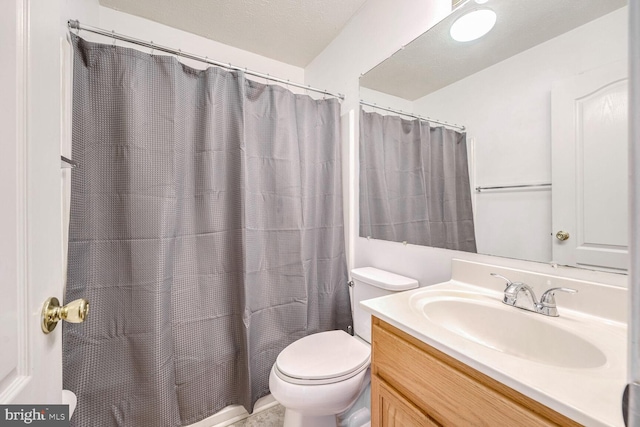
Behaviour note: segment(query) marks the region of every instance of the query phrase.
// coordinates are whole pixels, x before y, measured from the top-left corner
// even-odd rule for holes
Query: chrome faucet
[[[561,291],[571,293],[577,293],[578,291],[574,289],[561,287],[551,288],[544,292],[539,303],[537,300],[533,289],[528,285],[522,282],[513,282],[509,279],[501,275],[495,273],[491,273],[492,276],[500,278],[508,282],[504,291],[503,303],[512,306],[548,316],[557,317],[559,316],[554,295],[556,291]],[[523,293],[527,299],[523,302],[519,295]]]

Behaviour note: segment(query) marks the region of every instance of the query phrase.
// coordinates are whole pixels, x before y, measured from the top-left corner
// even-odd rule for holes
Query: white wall
[[[343,105],[346,111],[357,108],[359,100],[358,80],[361,75],[391,55],[403,45],[407,44],[417,37],[433,24],[450,12],[452,3],[448,0],[404,0],[400,2],[392,2],[384,0],[368,0],[352,18],[341,32],[305,69],[306,84],[344,93],[346,97]]]
[[[266,73],[300,83],[304,83],[304,68],[294,66],[217,42],[191,33],[180,30],[139,17],[108,8],[99,5],[98,0],[62,0],[61,33],[66,35],[67,31],[66,22],[70,19],[76,19],[84,24],[123,34],[135,38],[163,45],[210,58],[225,63],[230,63],[236,66]],[[112,39],[80,30],[79,35],[88,40],[103,43],[112,43]],[[179,61],[195,68],[206,68],[203,63],[183,58]],[[117,41],[116,44],[143,50],[147,49]],[[155,54],[165,54],[160,51]]]
[[[395,96],[363,87],[360,87],[360,99],[370,103],[376,104],[379,106],[402,111],[408,113],[413,113],[414,103],[411,101]],[[393,113],[367,106],[363,106],[364,111],[374,111],[382,115],[389,114],[393,114]],[[410,117],[406,117],[405,118],[410,119]]]
[[[305,83],[345,94],[345,99],[342,104],[343,114],[359,108],[359,76],[366,72],[420,35],[428,28],[451,11],[451,2],[447,0],[404,0],[400,2],[391,2],[387,0],[368,0],[353,17],[337,37],[305,69]],[[359,154],[357,143],[358,137],[358,114],[355,114],[353,137],[349,142],[345,141],[343,152],[343,181],[345,185],[345,198],[349,201],[346,209],[352,211],[348,215],[345,229],[348,236],[348,259],[350,267],[371,265],[410,275],[418,279],[422,277],[419,266],[421,261],[412,262],[409,258],[405,269],[393,261],[402,258],[404,251],[397,252],[393,247],[398,244],[387,242],[376,242],[358,238],[358,176],[357,161]],[[366,255],[367,243],[373,245],[382,244],[389,255],[390,264],[372,259]],[[448,277],[449,272],[436,274],[438,278]],[[419,252],[428,248],[416,247]],[[427,282],[426,276],[421,282]],[[349,181],[356,184],[348,185]]]
[[[358,79],[361,74],[367,71],[418,36],[450,11],[451,2],[446,0],[389,2],[384,0],[368,0],[338,36],[305,70],[306,83],[343,93],[347,96],[343,104],[343,113],[358,109],[359,96]],[[365,266],[374,266],[418,279],[423,286],[437,283],[450,279],[452,258],[459,258],[569,277],[622,286],[626,286],[626,276],[562,267],[555,268],[551,265],[412,245],[404,245],[400,243],[365,239],[358,236],[357,219],[359,215],[358,204],[358,164],[358,115],[356,114],[352,141],[345,141],[344,157],[344,182],[348,183],[355,176],[355,185],[345,187],[352,212],[347,223],[347,231],[349,236],[350,268]],[[581,61],[577,66],[587,69],[590,65]],[[456,117],[450,121],[460,122],[460,118]],[[548,163],[543,170],[549,171]],[[447,116],[437,118],[447,120]]]
[[[190,33],[145,19],[108,8],[100,7],[99,12],[100,22],[99,26],[104,29],[110,30],[139,39],[156,43],[202,56],[207,56],[214,60],[240,67],[273,75],[285,79],[300,83],[304,83],[304,69],[236,48]],[[203,63],[182,58],[181,62],[192,67],[202,69],[207,67]],[[104,43],[110,43],[111,41],[100,36],[92,36],[81,32],[81,36]],[[256,80],[264,82],[261,78]],[[123,46],[123,42],[117,42]],[[156,54],[164,54],[157,51]],[[143,50],[147,49],[136,47]]]
[[[623,8],[528,50],[415,101],[413,109],[420,114],[465,124],[469,141],[474,143],[474,173],[471,186],[492,186],[551,182],[551,86],[555,82],[627,57],[627,20],[628,8]],[[552,261],[551,192],[548,188],[539,190],[501,191],[474,193],[477,243],[479,253],[546,262]]]
[[[61,0],[62,7],[61,10],[60,22],[61,34],[66,35],[67,31],[67,20],[77,20],[84,24],[95,26],[99,26],[99,5],[98,0]]]

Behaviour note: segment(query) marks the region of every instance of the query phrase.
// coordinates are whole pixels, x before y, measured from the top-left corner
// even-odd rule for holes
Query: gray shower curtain
[[[476,252],[475,237],[467,158],[466,134],[442,127],[431,127],[428,122],[417,120],[406,120],[394,115],[384,115],[360,110],[360,236],[471,252]]]
[[[250,410],[257,399],[268,393],[268,374],[279,352],[296,339],[322,330],[345,329],[351,323],[344,247],[339,136],[339,103],[336,99],[314,100],[279,87],[250,81],[241,73],[215,68],[195,70],[168,56],[154,56],[132,49],[88,42],[74,35],[73,157],[81,166],[73,171],[68,274],[66,301],[81,297],[90,300],[91,310],[84,324],[65,324],[63,336],[63,386],[79,395],[72,426],[179,426],[193,423],[237,402]]]

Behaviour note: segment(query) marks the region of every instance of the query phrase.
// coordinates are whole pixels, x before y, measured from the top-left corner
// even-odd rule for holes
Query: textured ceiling
[[[170,0],[100,0],[101,5],[199,35],[232,46],[293,65],[304,67],[322,51],[339,33],[351,17],[366,0]]]
[[[473,1],[469,1],[427,32],[367,73],[360,80],[361,86],[413,101],[492,65],[626,5],[628,0],[490,0],[481,7],[492,8],[497,14],[496,26],[486,35],[475,41],[464,43],[455,42],[449,35],[449,29],[457,17],[479,6]]]

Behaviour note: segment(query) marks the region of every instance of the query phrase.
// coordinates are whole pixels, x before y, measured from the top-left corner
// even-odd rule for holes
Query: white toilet
[[[269,384],[271,393],[276,400],[285,407],[284,427],[336,427],[336,415],[348,410],[357,399],[360,393],[370,382],[369,371],[370,358],[371,324],[370,315],[359,307],[360,301],[418,287],[418,281],[371,267],[352,269],[351,274],[354,284],[352,293],[354,330],[356,335],[352,336],[341,330],[328,331],[307,336],[289,345],[279,354],[270,374]]]

